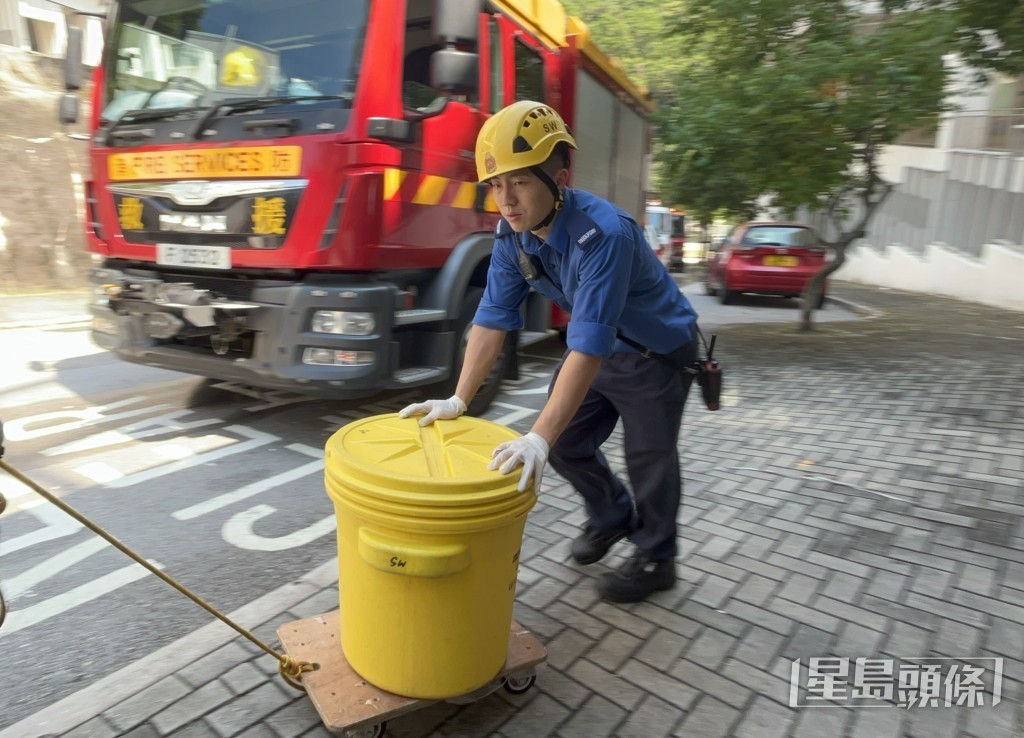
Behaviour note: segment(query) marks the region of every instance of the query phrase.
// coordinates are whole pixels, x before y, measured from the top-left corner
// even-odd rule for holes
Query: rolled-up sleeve
[[[631,276],[633,249],[628,239],[619,232],[605,235],[581,251],[578,269],[579,285],[573,301],[572,317],[567,332],[567,344],[570,349],[597,356],[607,357],[613,353],[619,320],[627,298]]]
[[[485,290],[472,323],[479,326],[499,330],[519,330],[525,324],[519,308],[529,291],[529,286],[520,273],[516,264],[512,259],[510,239],[498,239],[495,244],[488,272]]]

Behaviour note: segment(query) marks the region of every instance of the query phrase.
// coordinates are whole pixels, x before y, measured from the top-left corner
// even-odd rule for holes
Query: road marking
[[[276,507],[260,504],[236,514],[225,523],[222,529],[222,536],[226,542],[246,550],[275,552],[302,546],[334,531],[335,527],[335,515],[330,515],[305,528],[287,535],[275,537],[265,537],[253,532],[253,525],[260,520],[276,512]]]
[[[494,408],[498,407],[510,409],[512,411],[502,415],[487,419],[497,424],[506,426],[525,418],[538,413],[539,409],[528,408],[499,402],[493,402],[491,407]]]
[[[91,462],[74,468],[75,472],[98,484],[107,484],[116,480],[123,478],[123,473],[104,462]]]
[[[40,498],[33,501],[14,506],[13,510],[30,514],[44,525],[41,529],[10,539],[0,538],[0,557],[18,550],[73,534],[84,526],[53,505]],[[9,492],[0,485],[0,489],[9,500],[18,497],[28,496],[32,491],[18,482],[19,489]],[[17,482],[11,477],[11,482]]]
[[[0,640],[25,628],[30,627],[107,594],[144,577],[151,572],[138,564],[133,564],[97,578],[60,595],[53,597],[31,606],[9,612],[0,633]],[[162,565],[152,560],[146,560],[158,569],[163,569]]]
[[[0,738],[23,738],[30,735],[61,734],[71,730],[176,672],[191,665],[222,646],[239,638],[238,632],[219,620],[213,621],[88,686],[0,731]],[[277,621],[286,613],[294,612],[299,618],[320,614],[303,608],[303,603],[338,582],[338,560],[334,557],[300,578],[254,600],[227,615],[230,619],[252,629],[271,620]]]
[[[147,400],[142,397],[132,397],[109,405],[88,407],[78,410],[63,410],[7,421],[4,425],[4,431],[8,440],[13,441],[29,440],[59,433],[69,432],[96,425],[139,415],[168,407],[166,404],[142,407],[111,415],[104,415],[108,411]],[[46,423],[69,417],[74,420],[55,425],[46,425]],[[34,424],[43,426],[33,429]]]
[[[258,431],[244,426],[233,425],[225,427],[224,431],[231,431],[246,437],[251,440],[231,444],[222,448],[187,459],[166,464],[141,472],[125,476],[106,485],[112,488],[122,488],[132,486],[220,459],[228,456],[246,452],[280,439],[276,436]]]
[[[27,592],[34,586],[69,568],[109,545],[104,539],[96,537],[75,545],[59,553],[32,567],[23,573],[8,579],[4,583],[4,592],[13,600]]]
[[[148,418],[120,429],[99,433],[42,451],[42,455],[49,456],[76,453],[142,440],[156,435],[169,434],[181,435],[186,431],[221,423],[221,419],[217,418],[180,422],[182,416],[192,414],[192,410],[178,410],[164,415]]]
[[[545,394],[549,391],[547,385],[525,389],[508,390],[504,391],[504,394],[509,395],[528,395]]]
[[[289,444],[287,448],[300,453],[316,457],[317,461],[308,463],[304,465],[252,483],[197,504],[172,513],[172,517],[182,521],[196,518],[286,483],[298,480],[315,472],[324,470],[323,451],[304,444]]]

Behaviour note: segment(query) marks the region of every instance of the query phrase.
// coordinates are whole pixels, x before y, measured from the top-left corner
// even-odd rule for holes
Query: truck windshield
[[[315,102],[317,97],[351,99],[356,85],[365,30],[368,0],[125,0],[118,4],[116,21],[105,54],[106,88],[102,119],[116,120],[129,111],[151,108],[203,108],[240,98],[297,98]]]

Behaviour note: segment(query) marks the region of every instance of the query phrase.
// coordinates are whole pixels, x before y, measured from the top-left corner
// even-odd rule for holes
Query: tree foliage
[[[826,277],[842,265],[848,245],[868,231],[872,217],[893,187],[880,175],[879,156],[901,135],[941,117],[950,88],[948,58],[955,53],[978,69],[1024,74],[1024,3],[1019,0],[880,0],[879,4],[839,0],[646,0],[623,4],[605,0],[563,0],[569,11],[584,18],[602,49],[618,57],[628,74],[646,83],[659,106],[655,119],[656,189],[663,199],[684,207],[704,223],[722,211],[738,218],[748,217],[768,200],[783,214],[804,207],[828,214],[834,226],[831,241],[836,256],[805,293],[803,326],[810,327],[810,304],[814,304]]]
[[[954,32],[949,13],[931,8],[867,17],[840,0],[687,0],[687,12],[674,30],[692,54],[692,63],[678,79],[676,100],[663,119],[666,186],[679,199],[693,205],[703,217],[717,207],[742,215],[759,198],[785,213],[804,208],[827,211],[838,234],[830,241],[836,256],[810,284],[804,296],[803,326],[810,327],[810,305],[816,304],[826,277],[842,265],[848,245],[865,234],[868,223],[893,186],[879,174],[879,155],[885,146],[944,111],[948,71],[943,61]]]
[[[888,10],[905,10],[911,7],[920,7],[922,2],[928,7],[941,9],[954,16],[955,36],[955,49],[968,64],[979,70],[994,70],[1013,75],[1024,74],[1024,4],[1017,0],[885,0],[884,5]]]

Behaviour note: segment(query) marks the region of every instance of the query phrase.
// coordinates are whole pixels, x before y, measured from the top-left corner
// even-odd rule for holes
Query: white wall
[[[898,244],[890,244],[879,251],[867,243],[852,247],[847,254],[847,262],[834,274],[838,279],[904,290],[937,294],[1007,309],[1024,311],[1024,246],[1004,243],[984,243],[979,259],[964,255],[939,243],[929,244],[920,256]]]
[[[997,78],[988,85],[981,84],[955,57],[945,60],[955,70],[948,100],[957,108],[940,123],[934,148],[895,145],[887,147],[880,160],[880,174],[910,196],[926,196],[931,202],[926,225],[911,223],[910,202],[883,209],[872,229],[876,238],[890,239],[882,243],[871,243],[871,236],[848,250],[846,262],[835,275],[839,279],[900,289],[943,295],[1003,308],[1024,311],[1024,246],[1010,241],[969,236],[986,233],[985,225],[1005,221],[1007,214],[1000,209],[1020,202],[1004,193],[1024,193],[1024,160],[1008,152],[953,149],[952,118],[958,114],[987,113]],[[911,170],[939,173],[951,183],[962,182],[977,186],[977,195],[968,203],[960,202],[948,190],[956,184],[931,188],[927,193],[920,188],[926,175]],[[900,243],[901,235],[915,234],[916,244]],[[1019,232],[1009,228],[1005,236],[1023,239]],[[922,234],[933,241],[921,245]]]

